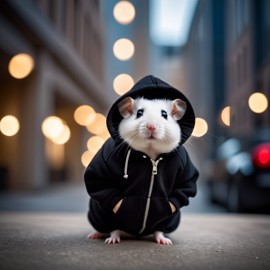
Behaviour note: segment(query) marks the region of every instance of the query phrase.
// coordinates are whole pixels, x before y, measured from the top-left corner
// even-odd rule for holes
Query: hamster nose
[[[147,130],[148,129],[152,132],[156,130],[156,126],[153,124],[147,124],[146,128],[147,126]]]

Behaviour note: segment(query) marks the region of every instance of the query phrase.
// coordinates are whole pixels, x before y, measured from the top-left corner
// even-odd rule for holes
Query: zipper
[[[153,189],[154,182],[155,176],[156,174],[157,176],[157,168],[158,164],[162,159],[162,157],[155,161],[154,162],[151,158],[150,160],[152,163],[152,172],[151,177],[150,184],[148,192],[147,200],[144,214],[143,223],[142,227],[139,233],[140,234],[145,230],[146,226],[147,218],[148,218],[150,205],[151,197]]]

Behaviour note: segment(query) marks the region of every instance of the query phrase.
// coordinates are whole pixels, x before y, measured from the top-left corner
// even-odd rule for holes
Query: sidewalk
[[[0,270],[25,269],[29,270],[58,269],[87,269],[91,270],[100,269],[104,270],[109,269],[116,270],[126,269],[135,270],[153,269],[157,270],[174,269],[213,269],[226,270],[241,269],[245,270],[250,269],[257,270],[270,269],[270,217],[266,216],[215,214],[183,214],[182,223],[178,230],[170,235],[175,245],[171,246],[158,245],[152,242],[150,237],[143,239],[123,239],[120,244],[112,245],[105,245],[102,240],[87,240],[86,236],[92,229],[89,225],[83,213],[45,213],[2,212],[0,222]]]
[[[88,196],[83,185],[59,185],[43,191],[32,193],[0,193],[0,270],[24,269],[29,270],[85,269],[92,270],[99,269],[136,270],[197,269],[231,269],[248,269],[257,270],[270,269],[270,216],[258,215],[235,215],[225,213],[224,209],[209,204],[207,197],[207,191],[204,186],[200,186],[198,195],[190,200],[190,206],[182,208],[182,221],[180,227],[170,236],[175,245],[171,246],[164,246],[154,243],[151,237],[140,239],[123,239],[121,243],[116,245],[105,245],[103,240],[87,240],[86,235],[93,230],[87,221],[86,214],[88,206]]]

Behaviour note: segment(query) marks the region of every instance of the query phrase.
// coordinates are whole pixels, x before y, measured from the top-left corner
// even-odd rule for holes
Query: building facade
[[[226,100],[231,106],[231,118],[230,135],[239,137],[254,136],[259,129],[265,128],[269,128],[270,124],[269,120],[269,107],[265,112],[258,114],[249,109],[248,103],[249,97],[256,92],[260,92],[264,94],[269,102],[270,94],[269,63],[270,51],[269,47],[270,43],[269,37],[270,33],[270,23],[269,19],[270,5],[269,1],[255,1],[251,0],[245,1],[235,1],[231,0],[226,2],[226,38],[227,42],[226,47],[226,78],[228,82],[226,90]]]
[[[252,137],[260,128],[269,128],[270,124],[269,117],[269,107],[262,113],[255,113],[250,109],[248,101],[252,93],[259,92],[263,93],[269,101],[270,96],[269,89],[269,47],[270,26],[269,19],[270,5],[269,1],[239,0],[218,1],[212,0],[201,0],[198,4],[190,32],[188,41],[182,51],[182,73],[184,77],[182,81],[186,88],[194,89],[193,93],[199,97],[194,99],[198,113],[206,119],[209,125],[209,130],[202,143],[205,147],[209,157],[215,156],[217,146],[226,139],[232,137],[243,138]],[[230,126],[225,126],[221,120],[221,111],[225,106],[230,106]]]
[[[205,167],[204,162],[214,154],[216,145],[223,136],[222,129],[219,118],[220,112],[224,105],[225,89],[226,84],[224,78],[225,74],[224,55],[224,1],[216,1],[208,0],[206,1],[199,1],[194,15],[187,42],[181,50],[179,61],[182,63],[180,69],[179,76],[184,89],[189,89],[197,117],[205,119],[208,126],[208,131],[203,137],[197,138],[193,138],[192,143],[199,158],[202,173]]]
[[[106,113],[112,98],[111,93],[105,88],[104,69],[104,26],[101,19],[99,1],[77,0],[64,1],[44,0],[2,0],[0,4],[0,55],[1,59],[0,80],[0,119],[6,115],[15,115],[20,125],[19,133],[11,137],[7,136],[0,132],[0,172],[2,189],[36,189],[44,187],[55,181],[81,182],[84,169],[81,163],[81,155],[84,149],[88,135],[86,131],[74,121],[73,115],[76,108],[81,105],[88,104],[101,113]],[[70,129],[71,135],[69,141],[62,145],[55,145],[48,141],[42,133],[41,126],[44,119],[52,114],[62,118]],[[17,79],[11,76],[8,70],[9,61],[15,54],[26,53],[34,59],[34,68],[27,78]]]

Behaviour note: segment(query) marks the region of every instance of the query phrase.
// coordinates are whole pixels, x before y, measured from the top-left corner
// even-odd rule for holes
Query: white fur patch
[[[167,100],[149,100],[141,98],[139,99],[135,99],[132,106],[132,113],[129,117],[125,118],[120,122],[119,131],[121,138],[126,142],[134,149],[143,152],[154,159],[160,154],[170,152],[177,147],[181,139],[181,131],[179,125],[173,118],[171,114],[173,109],[173,101]],[[137,118],[137,110],[143,110],[143,115]],[[167,119],[164,118],[161,113],[162,110],[167,112]],[[151,125],[155,127],[154,131],[150,131],[146,126]]]

